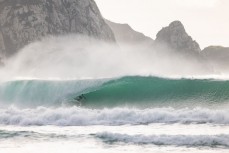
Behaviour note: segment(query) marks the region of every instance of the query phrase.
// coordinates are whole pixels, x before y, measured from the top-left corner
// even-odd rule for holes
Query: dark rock
[[[229,71],[229,66],[228,68],[229,62],[229,47],[215,46],[210,46],[203,49],[204,50],[200,53],[208,60],[209,64],[210,64],[214,67],[215,71]]]
[[[43,37],[49,35],[63,35],[73,33],[91,36],[96,38],[105,40],[110,41],[115,41],[113,33],[109,26],[107,25],[102,17],[98,8],[94,0],[0,0],[0,50],[4,56],[8,57],[16,53],[20,49],[31,42],[38,40]]]
[[[225,59],[229,59],[229,47],[215,46],[211,46],[204,48],[201,53],[202,54],[206,57],[210,59],[221,60],[227,58]]]
[[[167,47],[176,51],[189,52],[194,52],[199,53],[201,50],[198,43],[195,41],[187,34],[183,25],[180,21],[173,21],[168,27],[162,28],[163,29],[158,32],[155,42],[158,44],[161,44],[166,46]]]

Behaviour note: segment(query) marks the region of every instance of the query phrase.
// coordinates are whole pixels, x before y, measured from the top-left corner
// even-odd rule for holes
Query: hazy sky
[[[185,27],[187,32],[200,44],[201,48],[211,45],[221,45],[229,47],[229,0],[95,0],[101,11],[104,17],[115,22],[123,23],[127,23],[132,26],[136,30],[142,32],[146,35],[150,36],[155,39],[157,32],[163,27],[167,26],[171,22],[175,20],[179,20],[183,23]]]

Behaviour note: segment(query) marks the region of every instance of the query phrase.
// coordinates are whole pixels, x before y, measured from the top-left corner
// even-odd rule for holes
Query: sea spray
[[[198,62],[194,60],[185,58],[178,52],[174,52],[167,50],[162,51],[156,49],[151,46],[147,47],[139,45],[124,45],[121,47],[116,44],[109,43],[84,36],[76,35],[67,35],[69,36],[53,37],[48,37],[36,42],[30,44],[23,49],[16,55],[5,62],[5,67],[0,69],[0,74],[1,80],[10,80],[20,78],[35,78],[47,80],[55,78],[64,80],[67,79],[81,79],[90,78],[94,79],[103,78],[111,78],[123,76],[138,75],[176,76],[186,76],[205,75],[216,74],[212,70],[205,67],[202,62]]]

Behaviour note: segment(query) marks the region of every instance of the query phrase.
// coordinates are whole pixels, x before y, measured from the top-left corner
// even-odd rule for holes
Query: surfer
[[[79,96],[74,99],[78,101],[86,100],[86,98],[83,94]]]

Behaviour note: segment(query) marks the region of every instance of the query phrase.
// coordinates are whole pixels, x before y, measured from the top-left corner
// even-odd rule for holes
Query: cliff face
[[[106,20],[106,23],[110,26],[114,33],[115,37],[117,41],[117,42],[122,43],[129,43],[133,44],[140,43],[147,43],[151,44],[155,41],[149,37],[148,37],[141,33],[136,31],[133,29],[127,24],[121,24],[112,22],[108,20]]]
[[[198,43],[195,41],[187,34],[183,25],[180,21],[173,21],[168,27],[162,28],[163,29],[158,32],[155,42],[159,44],[161,44],[167,46],[167,47],[177,51],[190,52],[194,52],[199,53],[201,50]]]
[[[206,47],[201,53],[208,61],[214,68],[216,70],[221,70],[225,71],[225,70],[229,71],[229,66],[228,68],[229,60],[229,47],[215,46],[208,46],[210,47]]]
[[[109,26],[104,21],[96,4],[93,0],[0,0],[0,50],[6,57],[10,56],[14,54],[21,48],[33,41],[40,39],[44,36],[51,35],[62,35],[72,33],[82,34],[109,41],[115,41],[113,33]]]
[[[225,59],[225,58],[229,59],[229,47],[215,46],[210,46],[208,47],[207,47],[204,49],[203,50],[201,53],[202,54],[206,57],[210,59],[215,59],[215,60],[219,59],[217,60]]]

